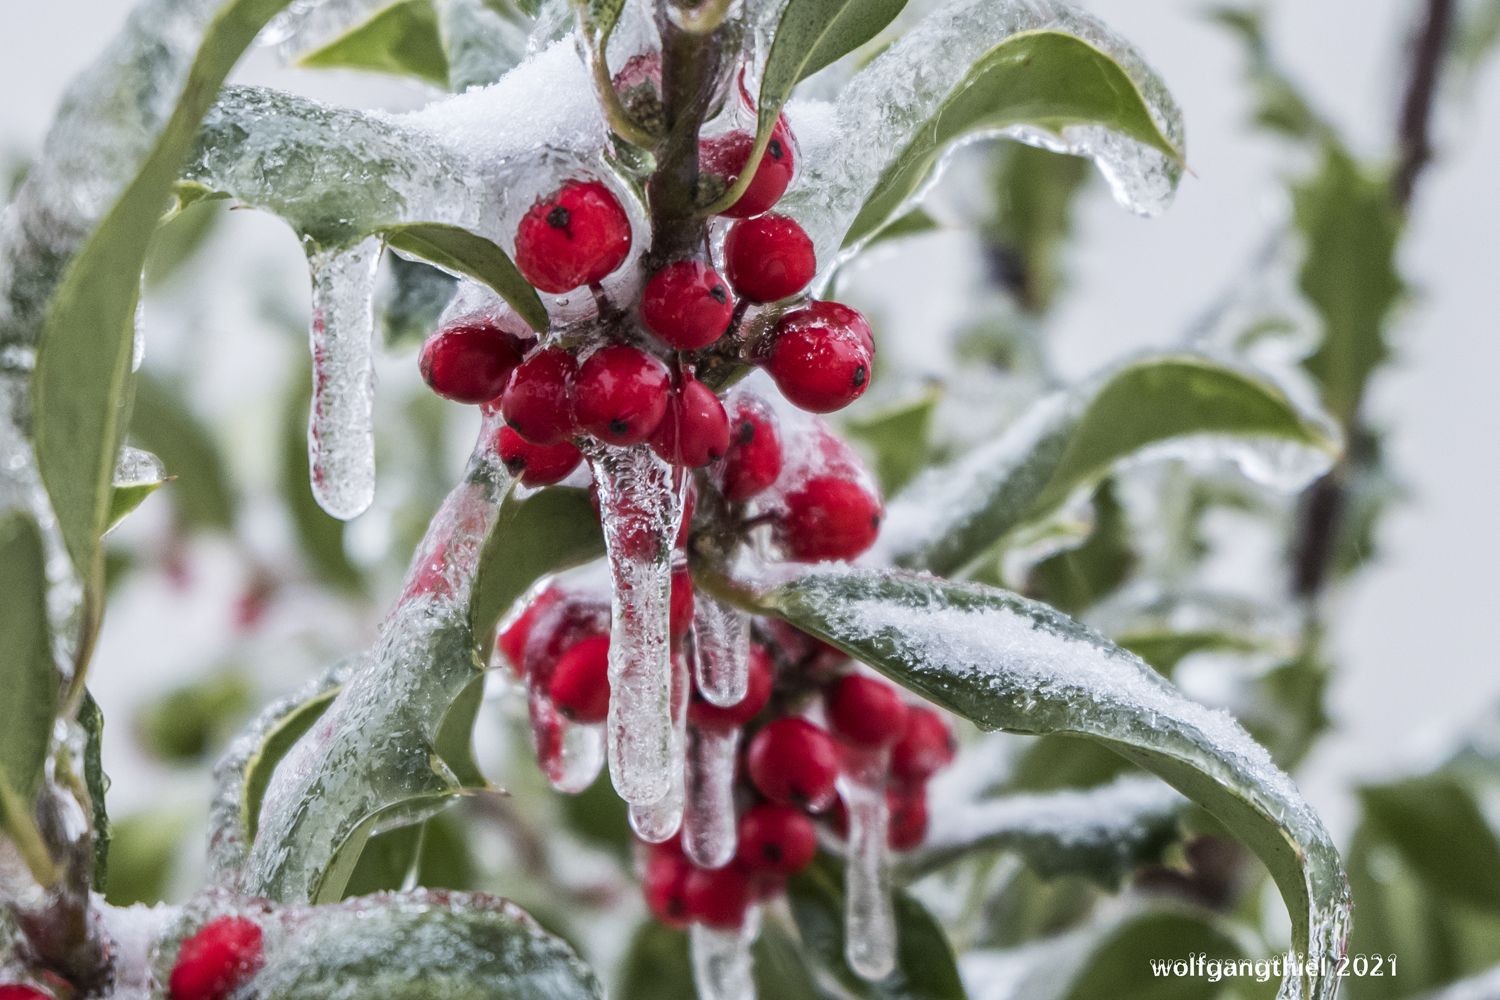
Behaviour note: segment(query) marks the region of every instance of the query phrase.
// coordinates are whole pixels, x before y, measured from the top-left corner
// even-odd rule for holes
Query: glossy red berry
[[[855,672],[839,678],[825,692],[824,705],[831,732],[846,742],[862,748],[878,748],[893,745],[904,733],[908,712],[906,703],[896,688],[886,682]]]
[[[782,444],[775,416],[764,402],[752,396],[741,394],[733,402],[729,416],[729,446],[722,469],[722,494],[729,502],[741,502],[755,496],[771,486],[780,474],[783,460]]]
[[[501,403],[501,412],[507,424],[531,444],[548,446],[570,440],[575,434],[570,402],[570,395],[578,370],[576,361],[570,353],[559,348],[547,348],[534,354],[512,372]]]
[[[876,539],[882,515],[880,500],[857,482],[836,476],[821,476],[810,480],[786,498],[786,511],[775,527],[775,538],[789,559],[794,561],[851,560],[868,550]]]
[[[50,994],[33,986],[22,984],[0,984],[0,1000],[53,1000]]]
[[[745,812],[739,820],[737,830],[737,861],[752,871],[766,871],[784,876],[796,874],[810,864],[817,851],[817,837],[815,827],[805,814],[789,806],[773,803],[760,803]]]
[[[536,487],[554,484],[566,478],[578,465],[582,459],[582,454],[571,442],[565,441],[555,445],[533,445],[520,436],[513,428],[507,426],[500,429],[497,445],[498,454],[510,473],[526,487]]]
[[[889,787],[886,794],[888,815],[887,842],[890,848],[897,851],[909,851],[920,845],[926,836],[929,818],[925,785],[894,785]]]
[[[684,890],[684,900],[691,920],[719,929],[732,930],[741,926],[747,909],[753,898],[753,886],[746,872],[735,865],[731,864],[715,870],[692,868],[687,875]]]
[[[642,323],[655,335],[670,347],[680,350],[693,350],[713,344],[727,329],[734,311],[734,300],[726,282],[704,263],[694,260],[684,260],[670,263],[653,275],[643,290],[639,307]]]
[[[535,203],[521,220],[516,235],[516,266],[526,280],[544,292],[559,294],[580,286],[597,283],[621,265],[629,253],[632,237],[629,219],[615,195],[601,183],[573,181]]]
[[[766,214],[753,219],[740,220],[730,228],[724,246],[726,274],[735,290],[752,302],[771,302],[796,294],[808,285],[817,270],[813,243],[796,221],[776,214]]]
[[[691,626],[695,604],[693,583],[689,571],[685,568],[674,571],[671,578],[670,611],[669,631],[671,638],[675,640],[685,636]]]
[[[952,762],[956,752],[954,740],[946,724],[936,712],[921,706],[911,706],[908,712],[906,728],[900,740],[892,747],[890,760],[891,774],[896,780],[909,784],[923,783]]]
[[[485,323],[463,323],[438,329],[424,343],[419,359],[419,371],[426,382],[439,396],[462,403],[480,404],[500,396],[512,371],[520,364],[523,346],[517,337],[493,325]]]
[[[827,413],[843,408],[863,394],[870,381],[873,359],[873,342],[867,322],[857,311],[835,302],[815,302],[782,318],[767,353],[764,366],[787,399],[799,408],[816,413]]]
[[[529,606],[497,637],[496,645],[511,665],[514,672],[519,675],[524,673],[524,658],[527,644],[535,624],[549,609],[561,599],[561,589],[549,587],[541,592]]]
[[[675,848],[659,844],[650,854],[643,877],[643,894],[648,906],[657,920],[670,927],[681,929],[688,925],[690,917],[685,894],[688,877],[694,870],[690,862]]]
[[[819,811],[833,801],[838,773],[838,756],[832,740],[825,731],[800,718],[785,717],[769,723],[755,735],[749,746],[748,759],[750,778],[762,794],[773,801]]]
[[[688,542],[697,499],[697,488],[690,480],[684,500],[683,511],[677,535],[674,542],[674,549],[684,549]]]
[[[705,700],[695,688],[689,707],[689,723],[699,728],[726,731],[739,728],[756,716],[768,701],[773,685],[772,666],[769,654],[760,645],[752,644],[750,648],[749,669],[746,694],[740,702],[728,707],[717,706]]]
[[[743,194],[723,215],[735,218],[746,218],[759,215],[769,210],[781,197],[790,183],[794,172],[794,157],[790,130],[783,115],[773,129],[770,141],[753,179]],[[755,135],[747,130],[737,130],[700,142],[699,163],[701,172],[720,176],[727,187],[735,182],[743,171],[753,150]]]
[[[610,690],[608,676],[608,656],[610,640],[608,636],[595,636],[576,643],[563,653],[553,668],[548,689],[549,696],[556,707],[574,721],[582,723],[601,723],[607,718]]]
[[[635,348],[624,345],[611,345],[594,352],[581,366],[574,385],[573,412],[578,426],[605,443],[621,446],[638,444],[647,440],[656,429],[667,409],[670,387],[670,376],[666,367],[657,359]]]
[[[678,466],[692,468],[705,466],[725,456],[729,445],[729,423],[725,409],[714,392],[701,382],[686,374],[677,388],[669,398],[666,411],[650,440],[653,451],[664,460]]]
[[[223,1000],[254,976],[264,963],[261,927],[244,917],[223,916],[212,920],[197,932],[183,941],[169,979],[170,994],[173,1000]]]

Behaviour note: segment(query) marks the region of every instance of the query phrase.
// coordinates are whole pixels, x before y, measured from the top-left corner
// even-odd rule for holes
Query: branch
[[[1398,142],[1401,158],[1391,181],[1392,201],[1403,210],[1409,206],[1417,176],[1431,159],[1430,130],[1434,100],[1442,59],[1447,50],[1453,11],[1453,0],[1427,0],[1424,21],[1413,47],[1398,130]]]

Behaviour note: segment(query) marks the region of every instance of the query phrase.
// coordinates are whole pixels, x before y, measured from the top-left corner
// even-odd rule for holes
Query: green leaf
[[[1347,153],[1332,145],[1326,147],[1320,173],[1293,189],[1294,223],[1305,239],[1305,255],[1299,275],[1299,287],[1318,312],[1323,327],[1320,347],[1301,364],[1320,385],[1324,407],[1347,428],[1354,427],[1369,376],[1389,357],[1382,331],[1391,309],[1405,290],[1396,268],[1395,251],[1402,232],[1402,217],[1393,205],[1385,178],[1365,174]]]
[[[625,6],[625,0],[574,0],[584,30],[588,35],[597,40],[606,39],[612,32]]]
[[[1332,451],[1330,438],[1269,382],[1194,354],[1140,357],[1076,389],[1044,399],[998,438],[949,466],[927,471],[889,505],[880,543],[896,562],[948,576],[1025,524],[1036,523],[1059,508],[1077,491],[1102,479],[1115,463],[1151,446],[1178,439],[1207,436]]]
[[[1167,678],[1171,679],[1180,660],[1195,653],[1207,651],[1252,652],[1259,648],[1256,644],[1242,637],[1217,631],[1166,631],[1133,633],[1116,637],[1117,644],[1138,656]]]
[[[1340,954],[1347,934],[1348,888],[1335,848],[1317,816],[1267,754],[1230,717],[1190,701],[1142,661],[1052,609],[1001,590],[899,572],[834,568],[782,568],[780,578],[757,581],[729,578],[711,564],[694,566],[695,580],[712,593],[753,612],[778,617],[843,650],[919,694],[986,729],[1026,733],[1070,732],[1099,741],[1160,778],[1206,809],[1263,861],[1281,891],[1293,924],[1293,947],[1314,958]],[[1331,997],[1337,978],[1314,976],[1304,996]]]
[[[488,662],[497,624],[508,609],[537,580],[545,575],[585,563],[604,555],[603,536],[586,490],[555,487],[542,490],[523,500],[516,497],[514,488],[507,494],[493,527],[486,538],[474,586],[471,607],[471,625],[480,649],[481,662]]]
[[[570,830],[587,843],[612,853],[625,862],[629,862],[635,841],[629,826],[627,805],[615,792],[606,768],[588,788],[578,794],[561,796],[559,804],[562,815]]]
[[[494,790],[481,771],[475,759],[473,749],[473,732],[484,694],[484,676],[480,674],[474,677],[454,701],[443,719],[434,742],[435,752],[464,788]]]
[[[1403,859],[1443,900],[1464,903],[1500,914],[1500,842],[1469,791],[1455,780],[1438,774],[1359,789],[1359,796],[1367,821],[1402,854]]]
[[[325,45],[300,57],[294,65],[309,68],[350,68],[414,77],[444,88],[449,85],[449,68],[445,49],[439,33],[438,17],[430,0],[399,0],[374,14],[371,18]]]
[[[139,148],[111,149],[110,164],[133,159],[133,180],[119,178],[123,191],[68,265],[47,309],[32,379],[32,403],[37,461],[67,548],[93,604],[103,583],[99,541],[108,523],[116,458],[129,414],[134,311],[150,241],[163,205],[169,200],[178,169],[191,149],[195,132],[229,70],[265,24],[288,0],[223,0],[196,4],[195,17],[174,16],[170,22],[173,40],[170,48],[149,37],[140,39],[142,62],[148,52],[160,63],[152,69],[152,93],[179,93],[169,119],[152,123]],[[64,116],[108,115],[79,94],[65,106]],[[197,52],[190,66],[165,59],[157,50]],[[129,77],[115,78],[106,69],[99,81],[108,88],[129,86]],[[139,24],[153,23],[145,14],[127,29],[127,39]],[[112,122],[103,132],[114,136],[121,125]],[[117,100],[131,101],[130,92],[121,90]],[[120,58],[121,52],[110,52],[103,62]]]
[[[239,814],[242,819],[245,843],[253,842],[258,832],[259,817],[266,790],[277,766],[296,743],[321,717],[341,689],[341,685],[333,685],[302,701],[279,706],[268,716],[264,714],[251,729],[259,732],[260,738],[243,765]]]
[[[415,886],[463,891],[469,889],[475,880],[475,862],[470,854],[461,823],[456,817],[456,810],[449,809],[433,816],[422,823],[401,827],[370,838],[345,889],[345,898],[401,889],[412,878]]]
[[[1093,495],[1094,527],[1087,540],[1081,545],[1049,557],[1032,567],[1028,593],[1071,615],[1076,615],[1117,588],[1133,569],[1136,559],[1129,537],[1129,529],[1124,512],[1115,496],[1113,479],[1105,478]],[[1160,669],[1160,664],[1134,647],[1121,643]]]
[[[456,226],[433,223],[412,223],[385,229],[387,245],[455,273],[471,277],[488,285],[509,304],[525,322],[540,334],[545,334],[549,324],[548,314],[536,290],[522,276],[505,252],[489,240]]]
[[[150,253],[145,264],[144,275],[148,287],[155,287],[163,284],[179,271],[181,267],[201,250],[224,216],[224,206],[215,201],[199,200],[187,204],[164,219],[153,235]]]
[[[129,430],[132,438],[159,457],[174,477],[166,495],[173,504],[178,524],[186,530],[232,530],[238,501],[230,486],[220,450],[211,433],[183,403],[175,390],[150,372],[143,371],[137,374],[135,397]]]
[[[1060,137],[1071,126],[1097,125],[1155,149],[1179,165],[1184,155],[1154,121],[1144,95],[1123,68],[1109,55],[1083,40],[1055,30],[1016,33],[980,58],[911,140],[884,170],[843,239],[846,248],[875,232],[915,195],[932,174],[942,153],[953,143],[969,135],[996,132],[1019,125],[1035,126]]]
[[[319,579],[347,593],[359,595],[365,593],[366,583],[362,573],[348,558],[344,545],[347,522],[332,517],[319,506],[311,490],[307,432],[312,395],[311,364],[304,359],[293,371],[284,401],[280,431],[280,494],[290,514],[301,552]]]
[[[435,330],[441,314],[453,297],[458,281],[444,271],[420,262],[410,261],[397,254],[390,254],[387,259],[389,279],[379,288],[376,306],[385,350],[394,354],[416,349]]]
[[[816,983],[800,948],[787,932],[776,922],[767,919],[762,925],[758,936],[752,947],[752,976],[757,996],[779,1000],[824,1000],[824,995]]]
[[[153,482],[139,483],[126,486],[117,485],[113,489],[110,508],[104,533],[111,531],[127,516],[143,503],[145,499],[166,483],[169,479],[161,479]]]
[[[603,1000],[603,990],[595,976],[566,943],[545,931],[514,904],[485,895],[420,891],[350,900],[338,905],[293,908],[282,916],[298,932],[266,937],[265,965],[238,994],[248,1000],[322,1000],[335,995],[379,997],[385,1000],[497,1000],[503,998],[550,1000]]]
[[[852,436],[868,444],[875,451],[875,470],[883,492],[891,496],[908,483],[925,466],[932,415],[943,395],[941,386],[931,386],[918,397],[844,422],[844,429]]]
[[[190,825],[192,814],[179,808],[128,815],[115,821],[110,852],[110,877],[105,899],[110,905],[123,907],[140,903],[151,905],[165,901],[178,858],[183,852],[182,840]]]
[[[0,520],[0,617],[0,689],[6,693],[0,700],[0,769],[14,794],[29,810],[42,776],[57,713],[61,678],[53,660],[47,612],[46,553],[38,524],[27,514],[14,511]]]
[[[1299,89],[1273,61],[1265,37],[1262,11],[1252,9],[1224,7],[1208,10],[1208,16],[1239,36],[1249,57],[1248,77],[1257,94],[1258,101],[1254,122],[1260,127],[1294,139],[1334,139],[1333,129],[1318,116]]]
[[[102,767],[102,733],[104,721],[101,709],[86,688],[82,696],[76,718],[85,733],[83,752],[83,777],[88,792],[94,856],[94,868],[90,884],[93,891],[102,893],[107,891],[108,879],[108,858],[112,837],[112,827],[106,806],[106,796],[109,780]]]
[[[966,994],[957,969],[953,949],[940,925],[918,901],[899,889],[893,891],[897,944],[896,967],[885,979],[872,983],[861,978],[848,967],[845,958],[845,889],[842,863],[824,852],[806,869],[786,882],[787,899],[799,930],[805,952],[850,993],[865,1000],[964,1000]]]
[[[620,969],[618,983],[609,993],[614,1000],[699,1000],[694,986],[687,934],[649,918],[638,925]]]
[[[247,677],[236,671],[222,671],[178,687],[144,705],[135,718],[135,729],[144,748],[158,759],[169,762],[192,761],[221,746],[239,727],[251,710],[252,685]]]
[[[906,6],[906,0],[789,0],[781,13],[763,74],[758,107],[758,131],[768,135],[796,84],[862,46],[891,24]]]
[[[1016,142],[1003,142],[995,145],[993,172],[997,211],[986,228],[991,254],[998,254],[1006,261],[1006,283],[1023,309],[1039,315],[1048,311],[1062,283],[1060,256],[1072,229],[1072,207],[1089,174],[1089,162],[1081,157],[1064,155]]]
[[[916,207],[886,224],[864,244],[865,249],[884,242],[908,236],[937,231],[943,227],[922,208]]]
[[[1125,878],[1139,865],[1159,862],[1165,849],[1180,839],[1179,820],[1189,805],[1188,801],[1153,778],[1131,775],[1104,786],[1085,791],[1065,790],[1042,794],[1001,796],[963,804],[951,804],[933,814],[928,835],[919,852],[903,864],[904,870],[914,876],[939,868],[974,852],[1004,850],[1017,852],[1035,872],[1048,880],[1063,875],[1081,875],[1110,891],[1118,891]]]
[[[1016,759],[1005,787],[1012,791],[1049,791],[1072,788],[1093,788],[1108,783],[1126,772],[1136,770],[1131,763],[1099,742],[1061,733],[1039,736]]]

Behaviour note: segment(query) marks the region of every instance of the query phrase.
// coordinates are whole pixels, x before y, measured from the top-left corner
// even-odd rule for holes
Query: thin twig
[[[1414,43],[1398,130],[1398,141],[1401,158],[1392,179],[1392,201],[1403,210],[1409,205],[1417,176],[1430,160],[1432,153],[1430,139],[1432,112],[1442,60],[1447,50],[1453,10],[1453,0],[1427,0],[1423,25]]]

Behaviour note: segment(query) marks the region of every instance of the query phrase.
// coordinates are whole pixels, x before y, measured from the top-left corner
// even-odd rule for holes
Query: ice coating
[[[434,3],[448,60],[449,89],[457,93],[493,83],[522,60],[525,54],[529,28],[528,19],[511,5],[488,5],[479,0],[438,0]]]
[[[691,861],[700,868],[713,869],[722,867],[733,859],[738,844],[734,803],[734,782],[741,731],[739,728],[720,729],[688,727],[685,772],[686,798],[683,816],[683,849]]]
[[[723,707],[735,705],[744,699],[748,687],[750,652],[749,616],[744,612],[705,593],[698,593],[695,598],[692,628],[694,677],[698,690],[709,703]]]
[[[162,482],[166,477],[167,471],[161,460],[150,452],[124,444],[120,449],[112,479],[113,487],[125,487],[156,484]]]
[[[1114,58],[1140,90],[1159,130],[1180,150],[1184,142],[1181,114],[1162,83],[1134,49],[1090,15],[1051,0],[957,0],[935,11],[852,78],[831,110],[820,102],[794,102],[787,113],[799,142],[801,173],[777,209],[799,220],[814,242],[821,274],[825,275],[858,248],[841,251],[843,238],[885,169],[919,132],[983,54],[1017,32],[1042,29],[1062,31],[1085,40]],[[1002,134],[1055,150],[1092,158],[1106,178],[1118,202],[1141,214],[1156,214],[1169,204],[1182,167],[1160,151],[1097,127],[1072,126],[1059,135],[1023,126],[974,135],[975,139]]]
[[[650,806],[671,792],[674,733],[671,708],[672,667],[668,623],[671,573],[670,552],[682,515],[682,496],[674,469],[644,445],[624,449],[595,445],[587,456],[597,485],[612,585],[613,603],[609,663],[610,699],[606,743],[612,783],[618,794],[632,805]]]
[[[604,763],[604,731],[602,726],[576,723],[559,712],[539,683],[528,678],[527,695],[532,744],[538,764],[549,783],[561,793],[576,794],[588,788],[597,777]]]
[[[686,760],[688,735],[687,718],[688,693],[690,684],[689,671],[684,657],[679,655],[672,658],[672,716],[670,762],[671,783],[667,794],[651,804],[630,803],[628,817],[632,830],[647,843],[661,843],[671,838],[682,828],[686,798]]]
[[[889,818],[884,785],[875,775],[840,775],[838,788],[848,814],[848,853],[846,859],[846,937],[845,956],[851,969],[864,980],[877,981],[888,975],[895,967],[897,935],[886,845]]]
[[[290,61],[327,44],[366,21],[388,3],[384,0],[295,0],[268,23],[256,40],[258,45],[276,47],[282,59]]]
[[[374,292],[382,241],[372,235],[349,249],[314,253],[309,258],[313,292],[310,341],[312,354],[313,394],[309,418],[308,447],[312,491],[320,506],[332,516],[346,521],[364,512],[373,500],[375,485],[374,405]]]
[[[823,566],[799,571],[795,577],[765,592],[759,601],[804,630],[839,644],[929,699],[987,728],[1023,732],[1073,732],[1103,738],[1176,785],[1189,771],[1208,778],[1181,787],[1209,809],[1232,809],[1244,822],[1264,823],[1266,840],[1246,839],[1252,850],[1283,838],[1298,846],[1295,870],[1285,854],[1263,854],[1292,915],[1296,945],[1314,959],[1341,953],[1348,930],[1349,900],[1347,881],[1328,833],[1291,781],[1228,713],[1193,703],[1141,660],[1045,605],[976,584],[955,583],[908,573]],[[1325,976],[1312,984],[1311,997],[1331,997],[1337,979]],[[1296,988],[1287,980],[1282,993]]]
[[[758,906],[751,906],[747,912],[743,926],[735,930],[722,930],[694,922],[689,928],[689,941],[694,982],[699,1000],[755,1000],[755,988],[751,973],[752,962],[751,947],[759,933],[760,911]]]

